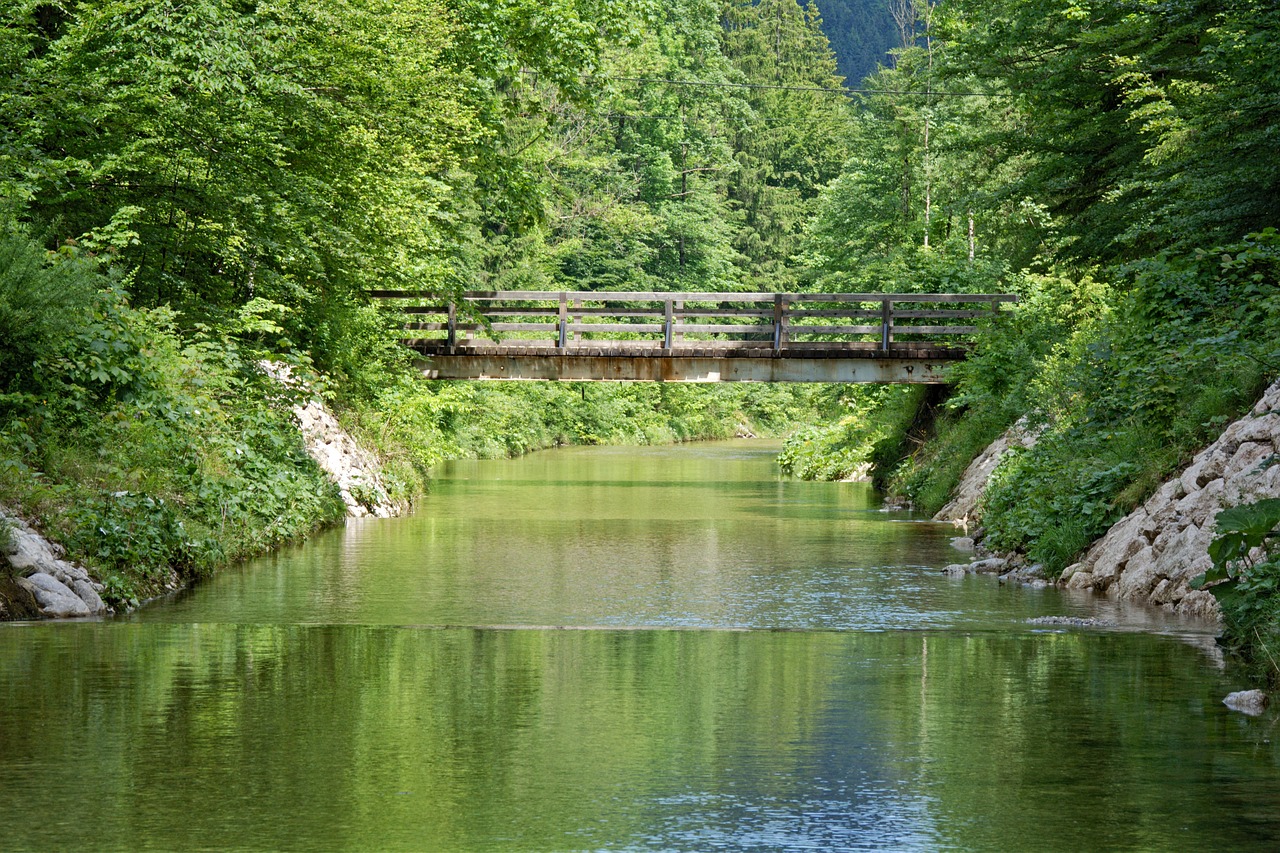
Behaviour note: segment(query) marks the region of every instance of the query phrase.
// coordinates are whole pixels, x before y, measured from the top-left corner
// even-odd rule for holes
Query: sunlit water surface
[[[358,523],[221,576],[175,599],[117,621],[5,626],[0,635],[0,849],[803,850],[1114,850],[1275,849],[1280,843],[1280,754],[1271,742],[1277,717],[1244,718],[1219,703],[1238,684],[1219,669],[1206,628],[1047,590],[1005,587],[988,578],[946,579],[936,569],[957,559],[950,527],[882,511],[864,485],[804,483],[777,474],[773,444],[733,442],[657,449],[569,449],[508,461],[455,463],[412,518]],[[1116,627],[1081,631],[1027,620],[1054,615],[1098,617]]]

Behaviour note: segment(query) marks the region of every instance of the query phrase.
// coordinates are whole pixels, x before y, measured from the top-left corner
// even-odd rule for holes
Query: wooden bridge
[[[465,293],[461,302],[441,303],[427,295],[403,291],[373,291],[371,296],[405,315],[406,344],[420,354],[424,375],[433,379],[606,381],[943,383],[946,366],[965,357],[969,340],[986,326],[980,320],[1000,317],[1003,304],[1018,300],[1014,294],[990,294],[554,292],[509,291]]]

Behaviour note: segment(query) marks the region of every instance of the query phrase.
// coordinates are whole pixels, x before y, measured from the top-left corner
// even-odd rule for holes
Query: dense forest
[[[903,45],[903,36],[896,21],[904,15],[914,16],[914,10],[902,0],[817,0],[816,5],[821,15],[823,31],[827,37],[836,60],[838,70],[848,85],[854,85],[890,61],[890,51]]]
[[[449,455],[511,453],[562,442],[662,441],[729,434],[739,422],[778,432],[815,413],[823,421],[792,436],[783,462],[802,476],[838,476],[869,460],[878,485],[935,508],[976,451],[1021,417],[1042,437],[1001,467],[981,519],[989,541],[1058,570],[1241,411],[1280,370],[1280,273],[1277,7],[1258,0],[1150,4],[1120,0],[891,0],[887,3],[706,0],[624,3],[613,0],[340,0],[334,3],[131,0],[92,3],[7,0],[0,41],[0,499],[42,521],[127,600],[174,567],[192,575],[331,521],[341,508],[293,434],[282,390],[257,365],[284,360],[328,397],[350,427],[383,452],[403,496],[424,489],[428,467]],[[415,378],[392,324],[363,294],[371,288],[425,289],[446,297],[468,289],[1016,291],[1023,301],[997,334],[985,335],[948,395],[900,388],[695,388],[432,385]],[[1233,629],[1241,637],[1277,622],[1274,608],[1252,608]],[[869,69],[859,84],[838,69]]]

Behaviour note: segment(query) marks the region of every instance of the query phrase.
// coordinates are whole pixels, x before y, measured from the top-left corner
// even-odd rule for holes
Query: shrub
[[[92,303],[101,279],[88,265],[69,257],[54,263],[45,251],[11,225],[0,225],[0,342],[0,393],[37,392],[39,374],[43,366],[60,352],[68,339],[79,327],[87,306]],[[0,396],[0,412],[5,404]]]

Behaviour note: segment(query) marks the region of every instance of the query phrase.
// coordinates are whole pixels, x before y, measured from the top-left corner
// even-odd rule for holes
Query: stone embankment
[[[338,486],[349,516],[387,518],[401,514],[406,507],[390,499],[376,456],[363,448],[343,429],[333,415],[316,399],[304,405],[294,406],[294,413],[303,436],[308,453]]]
[[[6,528],[5,534],[0,536],[0,556],[7,561],[11,575],[5,578],[4,589],[0,591],[0,618],[68,618],[94,616],[108,611],[101,597],[104,587],[92,578],[85,568],[65,560],[61,548],[48,542],[20,518],[0,506],[0,524]]]
[[[1214,619],[1220,615],[1216,600],[1207,591],[1190,589],[1189,582],[1211,566],[1207,548],[1215,535],[1215,515],[1222,509],[1267,498],[1280,497],[1280,382],[1271,385],[1249,414],[1228,426],[1219,439],[1199,453],[1181,475],[1163,484],[1143,505],[1117,523],[1057,580],[1070,589],[1089,590],[1123,601],[1151,603],[1185,615]],[[935,518],[965,526],[974,519],[989,475],[1014,441],[1030,447],[1035,439],[1016,426],[969,465],[954,498]],[[947,574],[992,573],[1008,579],[1037,582],[1039,566],[1027,566],[1018,556],[989,555],[978,544],[976,561],[946,567]],[[955,544],[965,550],[975,547],[971,539],[960,537]]]
[[[303,383],[293,376],[288,365],[266,362],[260,366],[270,376],[308,400],[292,406],[292,412],[301,432],[308,453],[338,486],[349,517],[369,517],[386,518],[399,515],[407,508],[389,496],[377,457],[362,447],[343,428],[319,398]]]
[[[1219,510],[1280,495],[1280,381],[1271,386],[1248,415],[1231,424],[1213,444],[1201,451],[1179,477],[1166,482],[1144,504],[1114,526],[1090,548],[1082,560],[1066,569],[1060,579],[1070,588],[1092,590],[1127,600],[1146,600],[1188,615],[1217,617],[1217,601],[1206,591],[1189,589],[1189,581],[1212,566],[1207,549],[1215,534],[1214,521]]]
[[[968,532],[968,524],[978,516],[978,508],[991,474],[1009,450],[1013,448],[1030,448],[1034,446],[1040,432],[1027,430],[1026,419],[1022,418],[978,455],[967,467],[955,489],[952,498],[933,518],[938,521],[950,521]]]

